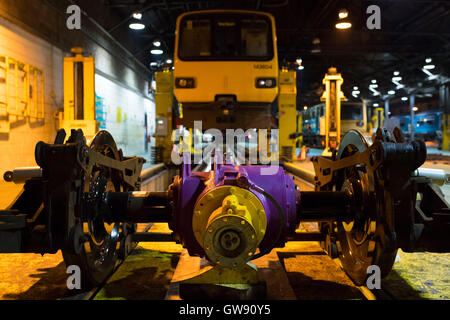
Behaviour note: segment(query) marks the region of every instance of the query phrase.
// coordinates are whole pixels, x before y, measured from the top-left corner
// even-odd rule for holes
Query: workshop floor
[[[107,285],[97,294],[96,299],[163,299],[168,288],[182,250],[182,246],[172,243],[142,243],[119,269],[109,280]],[[285,270],[291,286],[298,299],[363,299],[361,292],[356,288],[337,265],[322,251],[317,242],[289,242],[285,248],[277,249],[278,257]],[[54,255],[22,254],[0,254],[0,299],[14,300],[21,299],[56,299],[72,295],[66,287],[67,276],[61,252]],[[404,253],[400,249],[392,273],[381,283],[396,299],[450,299],[450,253]],[[0,201],[1,207],[5,208],[14,198],[20,190],[21,186],[0,182],[0,191],[3,195]],[[425,166],[450,170],[449,164],[445,162],[425,163]],[[168,231],[166,224],[155,224],[151,231]],[[312,171],[312,162],[304,162],[297,164]],[[443,189],[448,201],[450,190],[445,185]]]

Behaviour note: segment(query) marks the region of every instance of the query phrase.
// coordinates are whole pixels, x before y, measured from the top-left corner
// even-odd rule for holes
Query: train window
[[[362,105],[356,105],[342,104],[341,109],[341,119],[344,120],[363,120]]]
[[[210,20],[186,20],[184,23],[182,36],[180,40],[182,44],[182,55],[187,57],[194,56],[210,56],[211,54],[210,42],[211,36],[211,24]]]
[[[244,51],[244,56],[252,56],[265,57],[269,55],[268,46],[269,25],[266,21],[262,20],[242,20],[242,28],[241,33],[242,47]]]
[[[195,60],[199,61],[206,60],[239,60],[268,61],[274,58],[271,23],[270,19],[266,16],[243,14],[239,15],[221,14],[199,14],[194,17],[190,15],[184,18],[180,24],[179,51],[178,55],[181,60]]]
[[[239,56],[239,42],[237,39],[238,33],[238,29],[236,21],[232,20],[221,20],[216,21],[213,40],[214,41],[213,48],[215,56],[222,56],[235,57]]]

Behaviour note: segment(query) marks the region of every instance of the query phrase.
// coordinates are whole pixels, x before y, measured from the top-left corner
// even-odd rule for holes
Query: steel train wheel
[[[77,265],[81,268],[82,290],[97,286],[104,282],[114,269],[119,258],[124,258],[127,253],[127,234],[136,230],[133,225],[118,223],[107,224],[104,220],[104,210],[101,198],[104,193],[110,191],[127,191],[118,172],[103,166],[95,166],[90,176],[85,177],[85,208],[82,219],[79,222],[80,232],[84,238],[84,242],[78,255],[63,249],[63,255],[66,265]],[[89,146],[93,150],[117,160],[121,160],[121,156],[118,150],[115,142],[112,136],[106,131],[102,131],[98,133]]]
[[[391,216],[393,211],[392,200],[389,193],[384,191],[382,187],[377,183],[377,178],[375,174],[363,166],[356,166],[342,171],[335,186],[336,190],[346,191],[352,194],[354,199],[353,208],[355,215],[354,220],[336,222],[336,242],[338,249],[338,255],[344,270],[357,285],[364,285],[368,276],[367,269],[370,265],[377,265],[381,271],[381,277],[385,277],[391,271],[397,252],[397,248],[388,245],[384,221]],[[345,135],[340,145],[337,156],[338,160],[352,155],[357,152],[362,152],[368,148],[368,144],[364,137],[357,131],[352,130]]]

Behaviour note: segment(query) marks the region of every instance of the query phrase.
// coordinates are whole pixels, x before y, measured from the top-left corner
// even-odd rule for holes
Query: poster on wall
[[[95,119],[98,121],[99,125],[99,129],[102,130],[106,129],[106,107],[104,102],[104,98],[101,97],[96,94],[95,95]]]

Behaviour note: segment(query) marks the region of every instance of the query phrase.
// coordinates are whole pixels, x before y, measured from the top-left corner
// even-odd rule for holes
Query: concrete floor
[[[163,299],[169,286],[182,250],[181,246],[174,243],[142,243],[126,262],[99,293],[95,299]],[[285,270],[291,286],[298,299],[363,299],[361,292],[354,286],[342,270],[330,259],[324,253],[317,242],[290,242],[283,248],[276,250],[279,259]],[[61,253],[42,256],[35,254],[0,254],[0,299],[56,299],[72,295],[66,288],[67,275]],[[393,271],[383,282],[383,286],[388,288],[397,297],[403,299],[450,299],[450,253],[441,254],[433,253],[405,253],[400,250]],[[6,207],[15,197],[22,186],[0,182],[1,207]],[[450,166],[446,163],[426,163],[426,166],[437,167],[448,170]],[[167,231],[167,225],[156,224],[151,231]],[[312,170],[312,162],[302,162],[302,167]],[[447,185],[443,192],[449,195]]]

